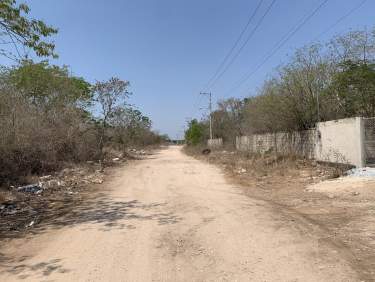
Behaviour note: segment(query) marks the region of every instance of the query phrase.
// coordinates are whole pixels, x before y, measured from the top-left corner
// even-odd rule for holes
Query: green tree
[[[20,50],[26,50],[23,48],[28,48],[34,51],[37,56],[46,57],[50,56],[57,57],[56,53],[54,51],[56,45],[52,42],[47,42],[45,39],[50,36],[57,33],[57,29],[45,24],[42,20],[33,19],[28,17],[30,10],[29,6],[25,4],[21,4],[17,5],[17,0],[0,0],[0,41],[3,46],[12,46],[9,48],[0,48],[0,54],[8,57],[12,59],[23,58],[25,54]],[[14,55],[14,51],[10,51],[11,49],[15,49],[17,55]]]
[[[193,145],[193,146],[197,145],[202,142],[203,142],[204,134],[204,129],[203,125],[199,123],[195,118],[188,123],[188,128],[185,133],[185,139],[187,144],[189,145]]]
[[[354,62],[354,61],[349,60],[340,64],[341,70],[334,75],[329,94],[335,96],[342,111],[345,117],[350,117],[358,115],[360,116],[371,117],[375,116],[375,64],[371,64],[361,61]]]
[[[44,111],[57,106],[62,107],[69,105],[84,106],[89,104],[92,98],[91,88],[90,84],[80,77],[71,76],[67,67],[51,66],[46,62],[34,63],[29,60],[24,60],[19,67],[9,69],[7,75],[9,80],[16,89],[20,91],[22,95],[26,97],[34,104]]]

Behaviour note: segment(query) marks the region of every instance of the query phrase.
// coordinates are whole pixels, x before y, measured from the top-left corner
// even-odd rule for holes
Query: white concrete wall
[[[253,152],[253,136],[237,136],[236,139],[236,149],[240,151],[246,151]]]
[[[223,142],[222,138],[219,138],[215,139],[209,139],[207,142],[208,147],[213,148],[218,148],[222,147],[223,143]]]
[[[360,167],[364,166],[363,133],[362,118],[347,118],[349,119],[344,119],[318,123],[317,125],[315,151],[315,160],[338,163],[351,164]]]

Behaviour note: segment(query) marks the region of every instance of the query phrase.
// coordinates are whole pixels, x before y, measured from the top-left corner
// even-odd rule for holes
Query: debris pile
[[[81,201],[85,194],[86,187],[91,187],[95,184],[102,184],[104,181],[104,175],[101,164],[93,159],[80,166],[69,166],[62,170],[43,176],[37,176],[33,175],[25,179],[23,183],[12,184],[14,186],[0,187],[0,237],[14,236],[17,233],[29,228],[34,228],[41,222],[69,211],[72,206]],[[112,151],[106,155],[105,166],[115,165],[133,159],[141,159],[142,156],[149,155],[151,152],[145,150],[131,149],[124,152]]]
[[[11,186],[7,189],[0,190],[0,234],[10,234],[7,232],[19,232],[25,229],[34,227],[44,216],[48,217],[49,213],[53,213],[53,207],[57,208],[56,203],[64,205],[72,203],[80,198],[74,195],[79,194],[86,185],[103,183],[104,179],[104,174],[98,168],[97,163],[83,167],[66,168],[53,174],[39,177],[35,179],[32,184],[17,186]]]
[[[247,170],[243,168],[239,168],[237,171],[238,174],[242,174],[247,172]]]
[[[38,194],[42,192],[43,188],[37,184],[31,184],[29,185],[21,186],[17,188],[17,191],[20,192],[27,193],[31,193]]]
[[[362,168],[354,168],[346,172],[346,175],[352,177],[362,177],[375,178],[375,168],[368,167],[364,167]]]
[[[68,190],[70,194],[70,190],[90,183],[97,184],[103,183],[103,173],[99,170],[95,170],[94,172],[90,172],[88,168],[67,168],[54,175],[55,176],[49,175],[39,177],[38,182],[36,183],[26,185],[15,188],[15,192],[28,193],[38,195],[43,194],[44,191],[48,190],[52,191],[57,189],[61,191],[62,190]]]
[[[138,150],[134,148],[130,149],[128,149],[127,152],[132,155],[144,156],[149,154],[149,152],[146,152],[148,151],[141,149],[142,150]]]
[[[17,213],[17,205],[15,203],[11,202],[7,202],[0,204],[0,215],[11,215]]]

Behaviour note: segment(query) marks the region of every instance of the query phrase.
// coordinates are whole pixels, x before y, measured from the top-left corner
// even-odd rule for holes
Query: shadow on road
[[[55,204],[56,207],[47,212],[52,214],[43,220],[43,222],[30,231],[34,234],[39,234],[48,229],[57,229],[65,227],[89,223],[99,224],[98,230],[109,231],[116,229],[132,229],[137,228],[130,222],[147,220],[155,221],[160,225],[173,224],[178,222],[182,219],[170,212],[166,212],[162,210],[166,203],[143,203],[137,200],[123,201],[115,200],[103,193],[96,193],[94,198],[92,196],[82,201],[77,205],[73,207],[64,205],[65,203]],[[95,225],[93,228],[97,228]]]
[[[89,223],[97,223],[101,225],[97,228],[103,231],[110,231],[114,229],[134,229],[135,227],[128,221],[141,220],[139,221],[147,220],[156,221],[159,225],[172,224],[176,223],[182,219],[171,212],[166,212],[163,208],[167,203],[143,203],[137,200],[123,201],[115,200],[103,192],[96,192],[92,193],[86,193],[75,199],[69,198],[61,198],[55,199],[50,203],[48,207],[43,208],[34,219],[24,223],[25,225],[32,223],[32,226],[25,232],[19,232],[16,227],[12,230],[6,230],[1,234],[3,239],[9,239],[21,237],[27,234],[38,234],[42,233],[47,229],[57,229],[68,226]]]
[[[94,193],[95,196],[92,195],[73,204],[64,200],[54,203],[53,207],[45,211],[42,221],[38,223],[26,233],[19,233],[9,234],[8,239],[23,236],[28,234],[35,235],[44,233],[48,230],[55,230],[70,226],[72,227],[82,225],[83,230],[94,228],[104,232],[109,232],[115,230],[130,230],[136,228],[137,222],[142,221],[153,221],[159,225],[166,225],[178,223],[182,218],[170,212],[165,212],[166,203],[143,203],[137,200],[123,201],[115,200],[111,198],[104,193]],[[29,257],[25,256],[19,257],[10,257],[3,253],[0,253],[0,273],[6,273],[14,275],[19,279],[26,279],[31,276],[36,276],[47,277],[53,272],[65,273],[71,270],[63,268],[61,259],[56,258],[51,260],[32,264],[28,262]]]
[[[19,280],[26,280],[31,276],[37,276],[41,279],[47,277],[53,273],[67,273],[71,270],[63,267],[61,259],[51,259],[46,262],[31,263],[27,263],[28,257],[24,256],[17,258],[8,258],[1,253],[0,254],[1,269],[0,274],[4,274],[8,273],[15,277]]]

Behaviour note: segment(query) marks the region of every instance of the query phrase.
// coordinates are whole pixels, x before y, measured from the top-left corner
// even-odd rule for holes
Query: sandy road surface
[[[11,240],[1,251],[0,281],[207,281],[358,281],[355,273],[338,252],[309,235],[304,234],[264,202],[247,197],[236,187],[228,183],[217,168],[184,155],[179,147],[170,147],[144,160],[119,170],[95,197],[88,200],[65,218],[27,238]]]

